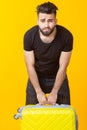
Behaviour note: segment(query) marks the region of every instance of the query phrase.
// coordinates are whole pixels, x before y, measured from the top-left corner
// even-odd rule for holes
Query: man
[[[38,6],[37,7],[38,25],[37,25],[33,27],[25,33],[24,40],[24,53],[25,61],[29,78],[26,91],[26,104],[34,104],[38,103],[43,104],[51,104],[51,105],[56,103],[61,104],[70,104],[70,93],[69,89],[68,80],[66,73],[67,67],[69,63],[73,46],[73,37],[70,31],[69,31],[65,28],[59,25],[57,25],[56,12],[58,9],[54,4],[50,2],[46,2]],[[49,94],[47,98],[46,93],[50,93]]]

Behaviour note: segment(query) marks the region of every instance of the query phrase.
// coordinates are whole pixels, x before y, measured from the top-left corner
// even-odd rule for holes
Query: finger
[[[48,104],[51,105],[55,105],[56,103],[52,101],[48,101]]]

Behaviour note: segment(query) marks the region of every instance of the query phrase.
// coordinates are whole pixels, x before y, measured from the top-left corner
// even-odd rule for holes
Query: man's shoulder
[[[71,31],[66,28],[66,27],[59,25],[55,26],[57,27],[58,32],[60,32],[66,35],[72,35]]]
[[[36,25],[32,27],[25,32],[25,37],[27,35],[31,35],[37,33],[38,29],[38,25]]]

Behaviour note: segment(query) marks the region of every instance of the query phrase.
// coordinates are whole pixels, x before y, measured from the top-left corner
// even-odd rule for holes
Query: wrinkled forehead
[[[56,17],[54,13],[49,14],[45,13],[39,13],[38,16],[39,19],[55,19]]]

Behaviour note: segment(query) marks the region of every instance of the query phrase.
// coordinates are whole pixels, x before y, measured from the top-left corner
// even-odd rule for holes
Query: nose
[[[45,22],[45,27],[49,27],[49,23],[47,22]]]

